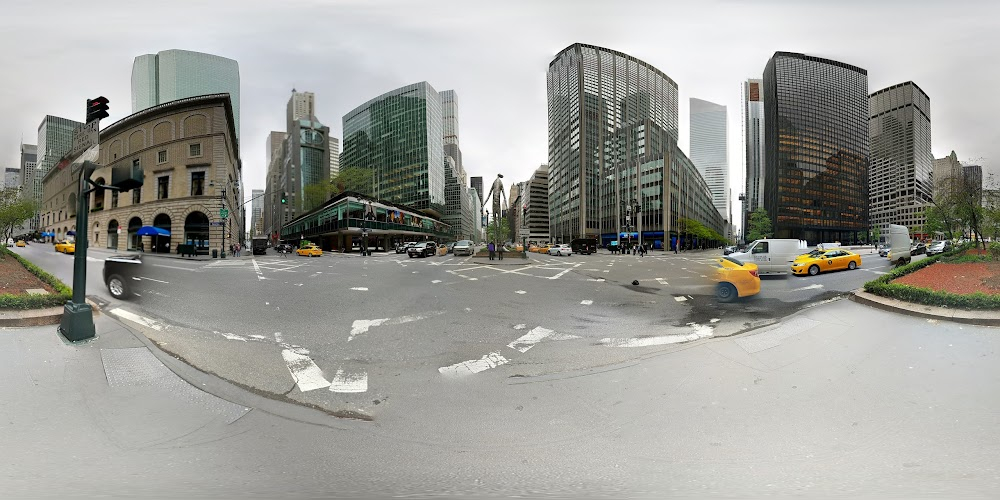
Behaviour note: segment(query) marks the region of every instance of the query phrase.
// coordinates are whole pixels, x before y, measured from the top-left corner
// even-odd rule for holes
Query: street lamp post
[[[220,217],[222,225],[222,235],[220,247],[220,258],[226,258],[225,246],[226,238],[226,223],[229,219],[229,213],[231,210],[226,195],[227,190],[231,185],[234,189],[234,192],[238,193],[239,185],[239,181],[227,180],[225,186],[221,189],[220,196]],[[214,188],[215,182],[211,179],[209,186]]]

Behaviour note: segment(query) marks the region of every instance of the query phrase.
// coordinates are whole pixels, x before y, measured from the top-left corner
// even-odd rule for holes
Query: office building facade
[[[690,98],[690,158],[704,178],[712,193],[713,204],[727,222],[729,218],[729,183],[727,110],[726,106],[695,98]]]
[[[0,187],[20,189],[21,179],[21,168],[6,167],[4,171],[3,183]]]
[[[262,189],[253,189],[251,192],[251,222],[250,226],[251,232],[251,236],[258,236],[263,235],[263,222],[262,218],[263,212],[263,197],[266,192]]]
[[[338,138],[330,136],[328,145],[330,168],[330,178],[332,178],[339,174],[340,141]]]
[[[548,176],[548,166],[544,164],[535,170],[532,176],[526,183],[525,210],[524,215],[528,241],[538,243],[545,243],[550,241],[549,230],[549,199]]]
[[[486,194],[483,190],[483,178],[480,176],[470,177],[470,187],[476,191],[481,201],[485,199]]]
[[[947,195],[950,179],[962,179],[962,166],[954,150],[949,155],[943,158],[933,159],[933,195],[935,198]]]
[[[234,126],[235,118],[228,93],[182,99],[144,109],[106,127],[102,132],[98,148],[89,150],[85,158],[102,165],[90,176],[99,184],[111,183],[112,168],[127,165],[141,168],[144,176],[143,187],[123,193],[99,189],[89,194],[89,246],[119,251],[134,250],[177,254],[179,244],[190,244],[198,254],[207,255],[212,250],[228,253],[230,244],[240,243],[245,230],[242,214],[242,168]],[[54,233],[57,240],[76,228],[78,184],[71,168],[51,169],[44,179],[43,229]],[[152,226],[169,231],[169,236],[140,236],[137,231],[144,226]],[[220,214],[223,208],[229,211],[225,218]]]
[[[765,168],[764,205],[770,215],[775,238],[798,238],[813,244],[839,241],[845,243],[863,241],[869,229],[868,213],[869,115],[867,70],[840,62],[796,53],[776,52],[766,65],[763,77],[763,97],[765,113]]]
[[[763,194],[764,182],[764,150],[765,146],[764,107],[762,97],[762,79],[747,79],[743,84],[743,97],[742,118],[744,149],[745,183],[744,190],[741,198],[742,210],[742,235],[747,233],[749,214],[758,208],[764,206]]]
[[[184,50],[173,49],[151,54],[139,55],[134,61],[131,80],[132,108],[133,113],[161,104],[180,99],[202,95],[228,93],[231,99],[235,117],[235,126],[237,137],[239,136],[240,102],[240,80],[238,61],[215,55]]]
[[[653,246],[662,245],[671,235],[679,208],[669,185],[671,168],[680,164],[673,155],[682,154],[676,146],[678,135],[678,85],[660,70],[636,58],[618,51],[579,43],[565,48],[550,63],[547,76],[549,151],[548,165],[550,237],[554,243],[567,243],[578,237],[600,238],[603,243],[619,240],[625,231],[632,240],[640,236]],[[721,218],[717,214],[702,222],[722,234]]]
[[[890,223],[908,227],[914,238],[922,239],[928,236],[924,228],[926,219],[923,213],[932,200],[934,191],[933,180],[934,160],[931,149],[930,99],[914,82],[904,82],[878,91],[869,95],[869,128],[870,150],[869,185],[869,216],[872,229],[877,228],[880,235],[888,235]]]
[[[393,90],[372,99],[343,116],[342,150],[340,160],[342,168],[360,168],[369,170],[372,176],[373,194],[377,199],[406,205],[438,218],[445,214],[445,166],[443,142],[441,101],[438,93],[428,82],[420,82]]]

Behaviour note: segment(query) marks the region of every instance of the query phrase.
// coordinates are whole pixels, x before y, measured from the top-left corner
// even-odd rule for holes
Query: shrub
[[[950,292],[938,291],[891,282],[896,279],[923,268],[941,260],[948,262],[980,262],[982,256],[972,255],[962,255],[971,245],[967,244],[960,246],[949,252],[920,260],[895,269],[888,273],[864,284],[864,291],[877,295],[915,303],[961,309],[1000,309],[1000,295],[993,295],[977,292],[970,294],[955,294]]]
[[[72,299],[72,290],[55,277],[41,269],[19,255],[5,248],[0,247],[0,256],[6,257],[11,256],[20,262],[27,270],[52,287],[58,293],[46,295],[12,294],[0,294],[0,309],[33,309],[59,306]]]
[[[1000,261],[1000,242],[996,241],[992,241],[988,247],[989,253],[993,261]]]

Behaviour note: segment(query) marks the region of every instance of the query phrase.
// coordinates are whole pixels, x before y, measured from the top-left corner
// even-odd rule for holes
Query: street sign
[[[99,120],[93,120],[77,127],[73,130],[72,139],[72,147],[68,156],[76,155],[98,144],[99,132]]]
[[[229,213],[228,209],[224,208],[220,209],[220,217],[224,218],[228,217]]]
[[[224,222],[218,221],[212,221],[214,222],[210,222],[210,226],[223,226],[224,224]]]

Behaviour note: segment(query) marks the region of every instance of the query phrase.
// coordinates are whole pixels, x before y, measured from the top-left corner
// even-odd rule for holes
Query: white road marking
[[[397,318],[385,318],[370,320],[355,320],[352,324],[352,329],[348,339],[349,342],[356,336],[366,333],[372,327],[383,325],[397,325],[417,321],[431,317],[440,315],[445,313],[445,311],[433,311],[428,313],[423,314],[402,316]]]
[[[432,283],[436,284],[437,283],[441,283],[441,280],[432,280]]]
[[[165,265],[161,264],[152,264],[152,266],[157,267],[181,270],[192,272],[196,272],[200,271],[198,269],[194,269],[176,266]]]
[[[351,290],[362,291],[368,291],[368,288],[366,287],[352,287]]]
[[[248,339],[239,335],[231,333],[223,332],[213,331],[213,333],[220,335],[224,337],[229,340],[236,340],[244,342],[247,342]]]
[[[718,318],[712,318],[711,320],[710,318],[710,323],[716,323],[720,321],[720,319]]]
[[[298,353],[290,349],[283,349],[282,355],[289,371],[301,392],[305,392],[330,386],[332,384],[325,379],[321,369],[315,363],[310,357]]]
[[[583,300],[579,303],[582,305],[592,305],[594,301],[590,300]]]
[[[791,291],[802,291],[806,290],[823,288],[823,284],[813,284],[811,285],[794,289],[790,290]]]
[[[554,276],[547,279],[549,279],[554,280],[559,278],[563,275],[575,268],[581,265],[581,263],[579,263],[570,268],[566,269]]]
[[[687,299],[686,297],[682,296],[678,296],[674,297],[675,301],[680,302],[686,301]]]
[[[352,328],[349,336],[348,341],[352,340],[356,336],[367,332],[371,327],[380,325],[388,321],[391,318],[380,318],[382,319],[366,320],[355,320],[352,324]]]
[[[524,324],[518,324],[513,327],[516,330],[520,330],[526,328],[526,325]]]
[[[519,338],[508,345],[508,347],[519,351],[525,353],[540,341],[556,332],[539,326],[534,328]]]
[[[628,338],[607,338],[601,339],[600,344],[610,347],[623,347],[627,348],[636,347],[644,347],[673,344],[692,341],[712,336],[714,329],[710,326],[693,323],[688,323],[688,326],[692,327],[692,333],[684,335],[682,334],[659,336]]]
[[[86,260],[89,262],[103,262],[103,259],[94,258],[94,257],[87,256]]]
[[[439,368],[439,373],[447,377],[461,377],[481,372],[510,362],[498,352],[492,352],[477,360],[469,360],[445,367]]]
[[[602,278],[591,278],[587,280],[593,282],[603,282],[606,280]]]
[[[515,293],[520,294],[526,294],[527,292],[523,290],[518,290],[516,291],[515,292]]]
[[[169,284],[169,282],[151,278],[145,277],[140,277],[141,279],[146,280],[162,283],[167,284]]]
[[[609,270],[605,270],[602,272],[607,273],[609,272]]]
[[[477,278],[469,278],[470,281],[476,281],[479,279]]]
[[[262,272],[255,258],[252,258],[252,262],[259,281],[264,279]]]
[[[345,373],[343,369],[338,369],[329,386],[330,392],[343,393],[365,393],[368,389],[368,380],[366,372],[354,373]]]
[[[141,278],[139,277],[132,277],[133,280],[137,281],[141,281]]]
[[[275,332],[274,335],[275,341],[280,344],[284,342],[282,333],[280,332]]]
[[[119,308],[115,308],[110,311],[110,313],[122,318],[152,329],[159,331],[163,331],[163,325],[151,319],[143,317],[129,311]]]
[[[668,285],[667,281],[663,278],[656,278],[656,279],[660,284],[665,286]]]

